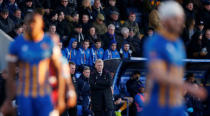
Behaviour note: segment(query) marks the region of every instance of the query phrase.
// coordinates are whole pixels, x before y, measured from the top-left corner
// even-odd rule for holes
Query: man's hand
[[[121,103],[122,101],[122,99],[120,98],[116,101],[115,102],[116,106],[117,105]]]

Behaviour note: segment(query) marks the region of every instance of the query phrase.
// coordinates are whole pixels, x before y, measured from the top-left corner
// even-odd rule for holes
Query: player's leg
[[[18,96],[17,99],[18,110],[18,114],[21,116],[33,116],[33,112],[31,98],[30,97]]]

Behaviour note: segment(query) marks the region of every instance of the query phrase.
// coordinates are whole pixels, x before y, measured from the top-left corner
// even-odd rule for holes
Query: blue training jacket
[[[91,53],[91,62],[92,64],[90,65],[93,65],[97,59],[103,59],[104,55],[104,49],[102,48],[96,49],[98,48],[93,47],[90,49]]]

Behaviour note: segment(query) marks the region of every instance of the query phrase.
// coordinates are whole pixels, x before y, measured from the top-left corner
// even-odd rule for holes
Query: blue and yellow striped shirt
[[[19,77],[17,83],[17,95],[22,95],[26,97],[30,96],[33,97],[49,95],[51,90],[50,83],[49,85],[48,79],[50,58],[52,54],[53,50],[53,42],[50,37],[51,36],[45,35],[41,41],[37,42],[30,41],[25,39],[22,34],[16,38],[14,42],[12,42],[9,48],[9,54],[14,55],[17,57],[19,65]]]

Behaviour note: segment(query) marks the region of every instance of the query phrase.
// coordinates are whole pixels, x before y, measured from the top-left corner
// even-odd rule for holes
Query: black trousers
[[[77,116],[77,106],[74,107],[69,109],[68,108],[68,112],[69,116]]]
[[[112,110],[108,111],[94,111],[94,116],[112,116]]]
[[[63,116],[77,116],[77,107],[75,105],[75,107],[67,109],[66,110],[65,112],[60,115]]]

